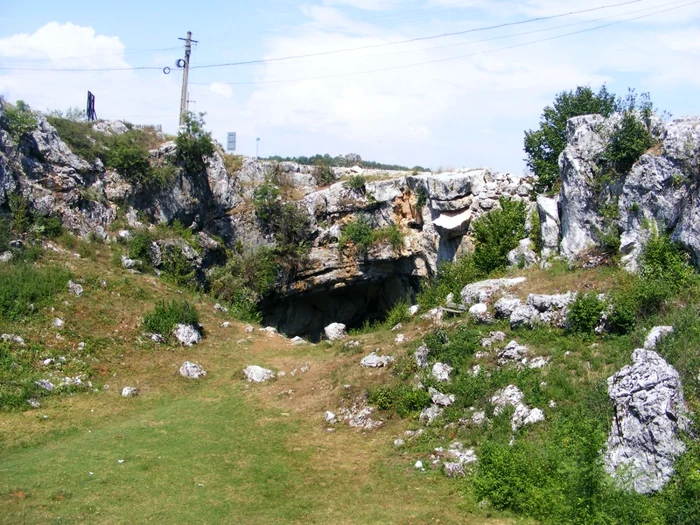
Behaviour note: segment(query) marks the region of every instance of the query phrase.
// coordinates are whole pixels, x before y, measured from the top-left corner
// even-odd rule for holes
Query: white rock
[[[69,280],[67,285],[70,293],[74,294],[74,295],[79,297],[83,293],[84,289],[81,285],[76,283],[71,280]]]
[[[405,335],[403,334],[398,334],[395,339],[395,344],[403,344],[405,341]]]
[[[651,329],[645,340],[644,344],[644,348],[648,350],[653,350],[657,345],[660,340],[665,336],[673,332],[674,330],[673,326],[656,326]]]
[[[424,469],[424,465],[423,465],[422,461],[419,460],[414,464],[414,468],[417,470],[422,470]]]
[[[207,372],[198,364],[187,361],[182,364],[179,370],[180,375],[186,378],[191,379],[199,379],[199,378],[207,375]]]
[[[432,309],[419,317],[423,320],[427,320],[435,324],[439,324],[442,320],[444,316],[444,309],[440,307]]]
[[[35,384],[41,388],[50,392],[52,392],[55,390],[55,386],[51,381],[44,379],[40,379],[42,380],[35,381]]]
[[[461,295],[463,304],[468,305],[476,303],[488,303],[492,295],[501,290],[515,286],[526,281],[526,277],[511,278],[492,279],[469,284],[462,290]]]
[[[539,318],[539,313],[537,309],[529,305],[521,305],[513,311],[510,317],[510,325],[512,329],[517,329],[524,326],[531,328],[536,324]]]
[[[477,364],[472,367],[472,369],[471,373],[473,377],[478,377],[481,371],[482,366]]]
[[[398,448],[404,445],[405,445],[405,441],[403,439],[399,438],[393,441],[394,447]]]
[[[229,328],[231,327],[231,323],[227,321],[225,323],[224,321],[221,325],[222,328]]]
[[[324,330],[326,337],[329,341],[334,341],[343,339],[347,337],[346,326],[341,323],[333,323],[327,326],[326,326]]]
[[[13,254],[9,251],[4,251],[6,252],[0,253],[0,263],[6,263],[10,262],[13,258]]]
[[[12,342],[16,343],[21,346],[25,346],[25,342],[24,339],[17,335],[13,334],[3,334],[1,335],[0,336],[0,340],[4,341],[5,342]]]
[[[437,418],[441,416],[444,410],[436,405],[432,405],[422,410],[419,417],[419,421],[424,424],[429,424],[433,422]]]
[[[403,328],[403,324],[401,323],[399,323],[395,325],[391,330],[393,332],[400,330]]]
[[[522,362],[527,355],[528,350],[526,346],[520,345],[513,339],[499,354],[498,364],[503,366],[514,362],[518,363]]]
[[[131,240],[133,237],[132,233],[128,230],[119,230],[118,233],[118,237],[122,239],[127,242]]]
[[[488,311],[488,306],[483,303],[477,303],[469,308],[469,313],[472,318],[479,322],[489,322],[490,318]]]
[[[324,415],[324,421],[327,423],[331,424],[335,424],[337,423],[337,419],[335,414],[334,413],[330,411],[326,411]]]
[[[307,344],[307,341],[304,339],[298,336],[296,336],[290,340],[290,343],[295,346],[297,346]]]
[[[515,310],[523,304],[521,300],[517,298],[507,297],[503,297],[496,302],[494,306],[495,313],[497,318],[505,319],[510,317]]]
[[[507,259],[511,268],[529,268],[538,263],[538,256],[532,248],[532,241],[529,239],[521,239],[518,246],[507,254]]]
[[[254,327],[250,325],[249,325],[245,327],[245,332],[251,334],[254,332]]]
[[[229,310],[228,308],[224,307],[219,303],[214,304],[214,308],[215,310],[223,313],[227,313]]]
[[[448,395],[441,393],[437,390],[431,387],[428,391],[429,395],[431,396],[432,402],[436,405],[445,407],[450,406],[455,402],[456,398],[454,394],[450,394]]]
[[[165,339],[164,338],[161,334],[154,333],[150,335],[150,339],[157,344],[161,344],[165,343]]]
[[[390,356],[380,356],[375,353],[377,352],[372,352],[361,360],[360,365],[364,368],[379,368],[387,366],[395,361],[394,357]]]
[[[121,396],[124,397],[132,397],[137,396],[138,392],[136,388],[131,386],[127,386],[122,389]]]
[[[194,326],[190,325],[178,324],[173,332],[177,340],[182,344],[186,346],[192,346],[196,344],[201,340],[201,336],[198,330]]]
[[[426,368],[428,365],[428,356],[430,351],[428,347],[422,344],[414,353],[414,357],[415,361],[419,368]]]
[[[444,464],[445,474],[449,477],[453,478],[456,477],[464,477],[465,473],[463,464],[459,462],[445,462]]]
[[[542,368],[548,364],[550,358],[546,358],[541,356],[533,359],[528,363],[528,368],[533,369],[537,369]]]
[[[450,377],[450,373],[452,372],[453,368],[446,364],[438,362],[439,363],[435,363],[432,369],[432,374],[435,379],[441,382],[449,381]]]
[[[27,402],[30,406],[31,407],[36,409],[41,407],[40,403],[39,402],[36,398],[29,398],[27,401]]]
[[[484,411],[477,411],[479,412],[474,412],[472,415],[472,420],[473,424],[478,425],[479,425],[483,424],[486,420],[486,415]]]
[[[53,321],[53,326],[57,328],[61,328],[65,325],[65,321],[59,318],[55,318]]]
[[[408,308],[408,312],[409,316],[413,317],[414,316],[419,312],[420,308],[420,306],[418,305],[413,305]]]
[[[261,383],[274,378],[275,376],[274,372],[256,365],[248,365],[243,371],[244,374],[249,382]]]
[[[264,332],[270,335],[276,335],[278,334],[278,330],[274,327],[270,326],[266,326],[268,327],[260,328],[261,333],[262,332]]]
[[[491,331],[488,337],[482,339],[481,342],[482,347],[486,348],[491,347],[495,343],[504,341],[506,337],[506,334],[500,331]]]
[[[143,263],[139,260],[132,259],[125,255],[121,255],[121,263],[123,268],[129,270],[136,269],[136,268],[141,266]]]

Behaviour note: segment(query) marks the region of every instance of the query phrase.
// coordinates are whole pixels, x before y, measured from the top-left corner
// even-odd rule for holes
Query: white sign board
[[[235,152],[236,150],[236,132],[229,132],[227,135],[227,151],[231,152]]]

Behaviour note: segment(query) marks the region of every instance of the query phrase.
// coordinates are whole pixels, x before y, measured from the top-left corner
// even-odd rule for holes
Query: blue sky
[[[24,99],[35,109],[82,107],[88,88],[96,95],[98,116],[163,125],[166,131],[176,131],[181,77],[177,70],[166,76],[159,70],[182,56],[182,38],[189,29],[197,41],[192,66],[312,54],[364,46],[356,51],[244,66],[193,69],[190,76],[191,110],[207,111],[207,121],[216,138],[224,143],[226,131],[237,131],[240,154],[254,154],[256,137],[261,137],[261,155],[295,155],[359,153],[366,159],[436,168],[480,166],[517,173],[523,172],[522,131],[537,126],[541,110],[558,92],[588,83],[596,88],[606,81],[610,90],[624,95],[628,87],[650,92],[655,104],[676,116],[700,114],[700,1],[642,0],[611,8],[595,9],[625,0],[488,0],[277,0],[250,2],[135,2],[25,1],[5,0],[0,15],[0,67],[37,69],[154,67],[145,71],[24,71],[0,68],[0,94],[9,100]],[[388,43],[586,10],[590,12],[470,33],[392,45]],[[531,41],[560,36],[537,44]]]

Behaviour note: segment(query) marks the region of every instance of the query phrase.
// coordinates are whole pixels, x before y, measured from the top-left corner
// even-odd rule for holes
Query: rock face
[[[633,364],[627,366],[608,379],[608,393],[615,406],[615,416],[607,443],[605,458],[605,468],[612,476],[621,476],[620,482],[639,493],[648,493],[660,490],[672,475],[674,462],[685,450],[685,446],[677,434],[687,426],[686,411],[679,373],[654,351],[638,349],[632,353]]]
[[[606,205],[616,208],[619,217],[618,226],[621,233],[621,251],[623,264],[630,270],[636,269],[638,255],[649,233],[648,224],[653,223],[670,234],[672,239],[680,242],[689,248],[696,263],[700,262],[700,231],[697,219],[700,214],[698,191],[694,183],[694,175],[700,166],[700,117],[687,117],[664,122],[653,116],[651,123],[652,134],[659,140],[660,145],[642,156],[622,179],[607,188],[612,198]],[[559,160],[562,185],[559,201],[561,229],[561,255],[573,259],[599,243],[599,232],[605,230],[601,213],[596,184],[599,160],[608,143],[610,132],[619,121],[621,115],[614,115],[607,119],[597,114],[569,119],[567,130],[568,145]],[[546,248],[554,237],[555,217],[548,220]],[[544,242],[545,228],[543,218],[548,218],[554,206],[548,203],[549,211],[539,208]]]

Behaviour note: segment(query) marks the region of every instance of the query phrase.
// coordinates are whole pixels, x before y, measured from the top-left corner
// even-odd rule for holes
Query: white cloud
[[[209,89],[213,92],[223,96],[230,99],[233,95],[233,90],[230,85],[218,82],[215,82],[210,85]]]
[[[401,0],[323,0],[324,5],[335,6],[346,6],[364,10],[378,11],[391,9],[397,7],[401,2]]]

